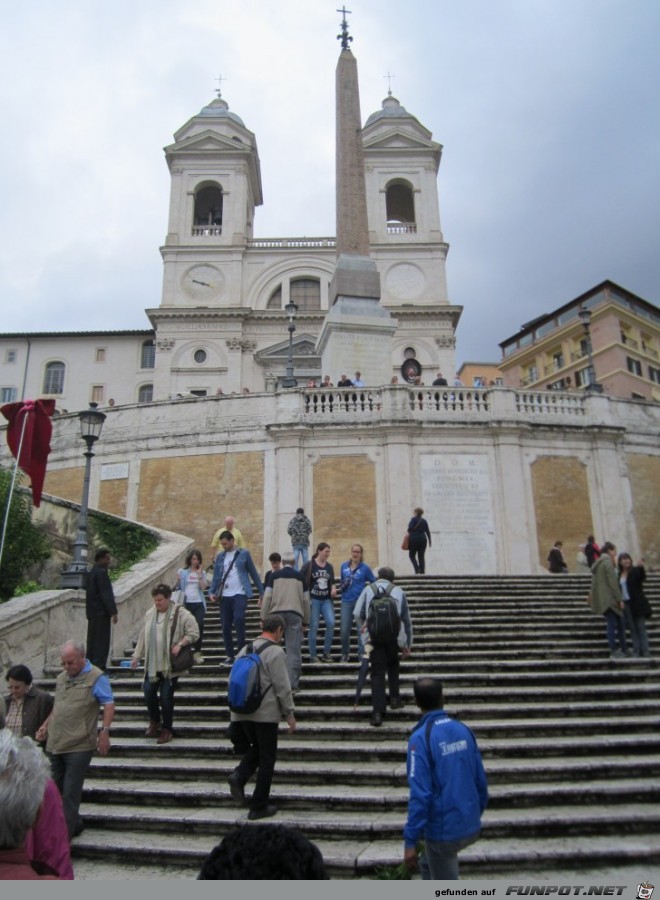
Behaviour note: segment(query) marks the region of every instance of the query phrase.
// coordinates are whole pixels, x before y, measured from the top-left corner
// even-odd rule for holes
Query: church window
[[[104,398],[104,385],[92,385],[91,395],[92,393],[91,400],[92,402],[99,403],[103,402]]]
[[[150,340],[143,342],[141,352],[141,368],[154,368],[155,364],[155,344],[154,340]]]
[[[55,361],[47,364],[45,368],[45,372],[43,394],[63,394],[65,371],[65,364],[60,361]]]
[[[389,233],[397,233],[415,231],[415,220],[414,197],[412,187],[408,182],[400,181],[394,181],[387,185],[386,192],[386,216]]]
[[[138,398],[138,403],[149,403],[153,401],[153,384],[146,384],[139,387]]]
[[[194,360],[196,364],[201,364],[205,363],[207,358],[207,354],[205,350],[200,348],[195,351],[193,355]]]
[[[199,186],[195,194],[193,235],[222,235],[223,209],[223,193],[220,185],[213,183],[206,183]]]
[[[290,286],[290,300],[298,305],[299,310],[320,310],[320,282],[318,279],[304,278],[300,278],[291,281]]]
[[[282,309],[282,288],[280,284],[273,292],[270,297],[267,304],[267,309]]]

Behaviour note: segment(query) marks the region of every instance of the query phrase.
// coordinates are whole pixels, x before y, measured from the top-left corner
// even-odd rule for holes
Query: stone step
[[[660,863],[660,846],[655,835],[619,834],[615,832],[602,836],[583,835],[578,843],[573,836],[518,837],[514,842],[508,836],[491,839],[484,837],[460,853],[461,877],[488,879],[493,871],[518,873],[533,861],[534,871],[546,871],[571,866],[578,868],[588,864],[606,866],[614,859],[622,864],[633,859],[643,868]],[[195,877],[203,860],[227,832],[246,821],[243,815],[238,815],[225,825],[219,823],[213,835],[200,835],[183,828],[180,817],[173,823],[177,831],[142,832],[139,846],[131,839],[129,830],[89,829],[73,841],[72,851],[74,860],[82,855],[107,862],[114,859],[123,866],[132,861],[143,866],[148,863],[158,872],[164,865],[189,867],[191,879]],[[399,865],[402,857],[402,839],[382,840],[378,833],[360,829],[349,840],[319,839],[313,840],[321,851],[329,874],[335,878],[358,877],[375,877],[379,868]],[[292,817],[279,812],[271,821],[297,828],[310,837],[306,821],[299,815]]]
[[[581,736],[558,736],[549,741],[543,737],[520,738],[483,738],[478,741],[484,759],[495,757],[515,760],[556,758],[570,755],[577,759],[594,755],[636,757],[643,754],[653,756],[660,754],[660,733]],[[277,759],[324,759],[330,762],[347,758],[388,759],[405,759],[407,740],[399,729],[389,728],[385,722],[378,730],[371,729],[365,741],[355,740],[352,730],[348,739],[343,735],[340,742],[313,742],[281,732]],[[156,746],[154,741],[143,737],[112,736],[112,757],[135,753],[172,755],[176,759],[190,759],[211,754],[231,759],[232,746],[223,735],[225,725],[218,729],[215,737],[201,736],[176,736],[171,743]],[[92,767],[99,761],[94,758]]]
[[[531,782],[508,785],[492,785],[489,789],[489,810],[548,807],[573,802],[578,795],[581,807],[622,804],[642,804],[657,809],[660,798],[660,781],[630,778],[604,782],[576,781],[566,784],[562,781],[546,782],[541,785]],[[364,810],[399,809],[404,819],[408,801],[408,787],[396,769],[387,773],[380,784],[368,784],[361,779],[358,766],[344,783],[289,783],[284,776],[279,777],[273,792],[273,802],[287,810],[302,808],[355,811],[365,818]],[[111,804],[118,801],[144,807],[141,818],[148,821],[151,806],[176,804],[188,809],[211,806],[235,806],[225,779],[189,779],[185,768],[180,772],[187,777],[178,779],[138,778],[124,778],[120,785],[105,778],[97,778],[96,769],[85,780],[85,802]]]
[[[488,757],[488,784],[505,784],[518,781],[546,782],[561,779],[583,779],[593,781],[624,778],[631,775],[629,760],[605,755],[591,755],[582,759],[572,756],[541,758],[528,760]],[[336,760],[330,770],[322,760],[306,759],[302,760],[278,759],[277,771],[286,773],[287,777],[315,782],[322,778],[340,780],[350,773],[359,772],[359,777],[376,782],[385,775],[396,779],[405,774],[405,760],[395,759],[388,762],[386,756],[378,766],[374,766],[367,747],[363,748],[347,760]],[[96,758],[93,763],[93,776],[121,779],[126,771],[137,770],[162,778],[174,777],[183,770],[177,759],[154,752],[154,743],[145,741],[143,745],[133,747],[133,753],[127,747],[123,754]],[[218,758],[200,757],[187,761],[185,768],[187,778],[214,778],[222,780],[236,766],[236,759],[229,755],[216,754]],[[635,760],[634,777],[656,779],[660,776],[660,752],[652,756],[641,756]],[[363,759],[368,762],[369,766],[361,765]]]

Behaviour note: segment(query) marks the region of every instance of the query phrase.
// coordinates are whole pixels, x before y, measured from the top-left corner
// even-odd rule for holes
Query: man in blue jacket
[[[442,684],[438,678],[423,677],[414,684],[415,701],[423,714],[409,741],[407,763],[407,770],[410,792],[407,821],[404,830],[404,863],[412,870],[419,865],[424,880],[458,880],[458,852],[478,839],[481,825],[481,816],[488,802],[487,779],[475,737],[467,726],[449,717],[442,708]],[[425,841],[425,850],[419,861],[416,846],[421,839]]]
[[[245,645],[245,621],[247,601],[253,597],[251,578],[257,589],[260,599],[263,597],[264,589],[258,573],[248,549],[236,548],[233,534],[229,531],[222,531],[219,540],[222,550],[215,559],[213,577],[209,593],[209,602],[214,603],[220,598],[220,613],[225,651],[228,655],[223,665],[232,666],[235,656],[232,629],[235,624],[238,651]]]

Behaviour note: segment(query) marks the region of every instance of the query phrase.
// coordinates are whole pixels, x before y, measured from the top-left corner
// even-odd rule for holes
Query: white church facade
[[[659,566],[660,414],[659,405],[577,392],[542,392],[513,388],[454,388],[455,334],[462,309],[450,303],[444,268],[448,249],[441,229],[437,181],[442,146],[390,95],[362,129],[369,251],[380,281],[380,305],[395,324],[389,347],[389,375],[374,381],[359,357],[352,372],[322,371],[317,341],[329,311],[330,287],[337,262],[334,237],[254,238],[254,220],[263,195],[256,139],[220,96],[187,122],[164,151],[171,175],[169,219],[162,252],[164,277],[161,305],[146,312],[151,326],[143,331],[0,335],[0,384],[3,400],[54,396],[61,414],[55,418],[45,491],[78,503],[83,482],[83,459],[76,412],[97,401],[107,415],[92,468],[89,503],[96,508],[192,537],[208,560],[210,538],[225,515],[233,514],[258,564],[290,545],[285,525],[300,505],[314,522],[313,541],[329,541],[335,561],[347,558],[351,542],[360,541],[371,566],[390,564],[398,571],[413,571],[400,542],[413,507],[423,505],[434,538],[426,569],[430,574],[533,573],[543,569],[548,551],[557,539],[563,540],[569,567],[574,571],[576,550],[590,532]],[[289,336],[286,305],[297,304],[292,353],[299,387],[284,390]],[[332,382],[360,370],[365,388],[317,390],[306,383],[327,374]],[[411,385],[415,372],[427,386],[440,370],[451,384],[446,389]],[[10,464],[5,441],[1,440],[0,462]]]

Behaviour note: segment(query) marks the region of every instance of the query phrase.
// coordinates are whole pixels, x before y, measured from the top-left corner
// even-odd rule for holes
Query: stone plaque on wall
[[[427,554],[427,572],[434,574],[493,574],[498,571],[489,457],[484,454],[436,454],[426,453],[420,455],[420,464],[422,505],[432,533],[433,547]]]

